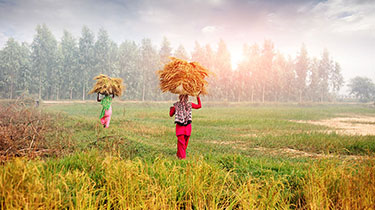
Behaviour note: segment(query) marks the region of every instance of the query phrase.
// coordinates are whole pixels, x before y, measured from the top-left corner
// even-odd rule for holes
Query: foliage
[[[208,100],[215,101],[247,101],[264,103],[270,101],[296,101],[301,103],[308,101],[335,101],[343,84],[343,79],[340,65],[330,57],[328,50],[324,50],[320,58],[314,58],[308,57],[307,49],[303,44],[300,51],[296,57],[285,56],[278,51],[271,40],[266,40],[261,45],[255,44],[251,46],[244,45],[243,58],[236,69],[232,69],[231,56],[224,40],[220,40],[216,46],[200,45],[197,41],[192,52],[187,52],[182,44],[178,45],[177,50],[172,48],[169,40],[165,36],[159,47],[153,45],[151,39],[143,39],[139,44],[128,40],[118,44],[111,39],[107,31],[102,28],[98,32],[96,40],[94,33],[84,25],[80,37],[76,38],[69,32],[64,30],[61,40],[57,40],[46,25],[37,25],[35,38],[30,46],[26,43],[19,44],[14,39],[10,38],[7,45],[0,51],[0,69],[3,76],[0,80],[0,97],[15,98],[23,94],[38,95],[39,99],[50,100],[73,99],[95,99],[87,94],[89,89],[93,84],[91,78],[101,73],[123,78],[128,87],[128,94],[121,99],[132,100],[152,101],[159,100],[171,100],[174,96],[169,93],[163,94],[158,87],[158,78],[155,72],[162,67],[172,55],[190,62],[198,62],[203,66],[215,73],[215,77],[208,78]]]
[[[370,78],[362,77],[356,77],[352,79],[351,79],[349,84],[348,85],[349,89],[350,87],[350,94],[354,95],[362,102],[367,102],[371,100],[375,100],[375,85],[371,79]]]

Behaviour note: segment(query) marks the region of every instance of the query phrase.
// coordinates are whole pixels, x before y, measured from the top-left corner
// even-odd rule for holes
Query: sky
[[[10,36],[19,41],[32,42],[37,24],[46,24],[59,41],[65,29],[79,37],[81,33],[82,26],[86,25],[96,33],[101,28],[107,30],[111,39],[118,43],[128,40],[132,40],[138,43],[144,38],[150,38],[158,48],[164,36],[171,42],[172,48],[176,49],[181,43],[190,53],[193,49],[196,40],[202,45],[210,44],[215,50],[220,39],[224,40],[231,53],[234,68],[241,59],[243,45],[262,44],[267,38],[275,43],[275,48],[285,55],[296,56],[303,43],[306,47],[310,57],[320,57],[324,48],[328,49],[333,60],[341,64],[343,76],[346,81],[356,76],[363,76],[368,77],[375,81],[375,0],[185,0],[59,0],[0,0],[0,49],[4,46]]]

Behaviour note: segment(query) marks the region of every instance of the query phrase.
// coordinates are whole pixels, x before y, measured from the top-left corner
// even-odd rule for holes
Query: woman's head
[[[182,101],[188,101],[188,95],[179,95],[179,100]]]

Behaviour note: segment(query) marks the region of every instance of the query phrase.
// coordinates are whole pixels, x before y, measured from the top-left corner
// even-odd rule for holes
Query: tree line
[[[266,40],[260,45],[256,44],[243,46],[243,59],[238,65],[236,69],[232,69],[231,56],[226,44],[223,40],[219,41],[216,50],[209,45],[202,45],[197,41],[191,53],[187,52],[183,45],[179,45],[177,49],[173,49],[168,39],[164,38],[159,47],[155,46],[150,39],[145,38],[139,43],[127,40],[119,44],[111,40],[106,30],[100,29],[96,36],[88,27],[83,26],[80,38],[74,37],[71,33],[65,30],[59,42],[46,25],[38,25],[32,43],[19,43],[11,37],[0,51],[0,97],[13,99],[22,95],[30,95],[36,98],[47,100],[78,99],[83,100],[92,99],[96,96],[86,95],[94,83],[93,77],[101,73],[116,77],[122,77],[126,86],[126,91],[122,99],[127,100],[175,100],[175,96],[169,93],[160,93],[156,71],[162,68],[165,63],[169,62],[169,57],[173,56],[183,59],[199,62],[214,73],[209,78],[209,83],[207,100],[248,101],[255,102],[278,101],[333,101],[344,82],[340,65],[333,60],[325,48],[320,58],[309,56],[306,48],[303,44],[295,57],[284,55],[277,50],[271,40]]]

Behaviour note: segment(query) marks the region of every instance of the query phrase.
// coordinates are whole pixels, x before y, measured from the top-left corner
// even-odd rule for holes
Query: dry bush
[[[64,132],[64,128],[58,126],[56,122],[56,115],[54,115],[43,113],[38,109],[25,106],[18,102],[12,104],[0,106],[0,162],[3,162],[12,157],[26,156],[32,158],[39,156],[52,155],[58,155],[65,146],[62,144],[66,144],[68,139],[60,138]]]

